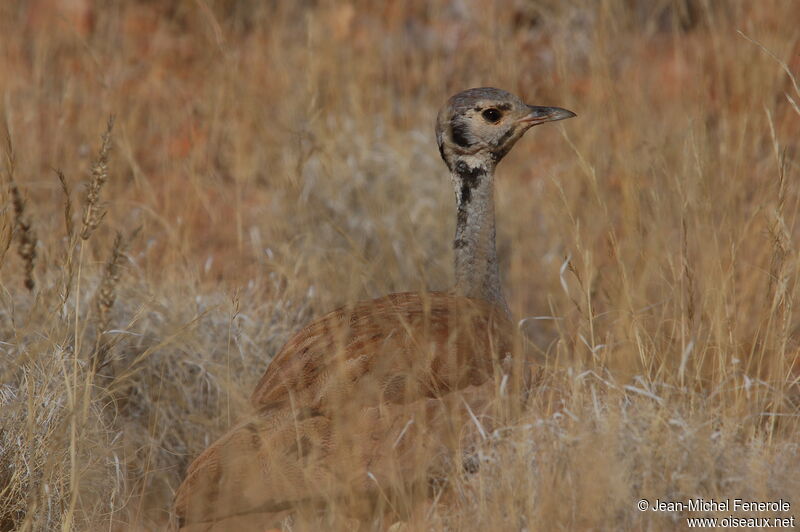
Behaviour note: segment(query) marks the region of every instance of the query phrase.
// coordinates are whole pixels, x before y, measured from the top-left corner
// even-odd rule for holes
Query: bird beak
[[[532,126],[546,122],[556,121],[570,118],[576,116],[576,114],[566,109],[555,107],[529,106],[528,107],[531,112],[516,122]]]

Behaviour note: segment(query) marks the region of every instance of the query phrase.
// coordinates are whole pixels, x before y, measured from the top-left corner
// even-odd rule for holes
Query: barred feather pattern
[[[195,460],[176,496],[176,512],[187,530],[224,530],[247,520],[259,519],[258,526],[274,525],[287,511],[305,505],[320,506],[357,493],[360,500],[348,507],[353,513],[372,512],[379,496],[407,500],[410,490],[457,463],[452,451],[460,447],[464,424],[472,424],[471,416],[482,410],[495,369],[512,351],[513,328],[502,310],[485,301],[439,292],[424,293],[399,293],[335,310],[310,324],[295,335],[274,358],[251,397],[254,414],[231,430]]]

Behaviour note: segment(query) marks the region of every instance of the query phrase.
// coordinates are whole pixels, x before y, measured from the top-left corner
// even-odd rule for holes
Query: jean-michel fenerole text
[[[775,501],[750,501],[736,498],[732,499],[719,499],[721,500],[696,498],[685,501],[666,501],[658,499],[651,505],[650,510],[657,512],[725,512],[731,511],[736,512],[789,512],[792,504],[782,499]]]

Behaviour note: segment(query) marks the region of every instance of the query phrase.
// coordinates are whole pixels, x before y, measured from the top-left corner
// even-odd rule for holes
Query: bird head
[[[560,120],[576,116],[573,112],[556,107],[529,106],[516,96],[506,91],[494,88],[474,88],[463,91],[452,96],[438,114],[436,128],[437,140],[442,158],[452,171],[457,159],[468,158],[473,162],[472,166],[492,167],[504,157],[528,129],[541,123]]]

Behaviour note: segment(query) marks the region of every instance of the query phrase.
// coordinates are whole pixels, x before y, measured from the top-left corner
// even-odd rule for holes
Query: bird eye
[[[482,116],[488,121],[492,123],[495,123],[499,121],[502,115],[498,110],[493,108],[489,108],[482,112]]]

